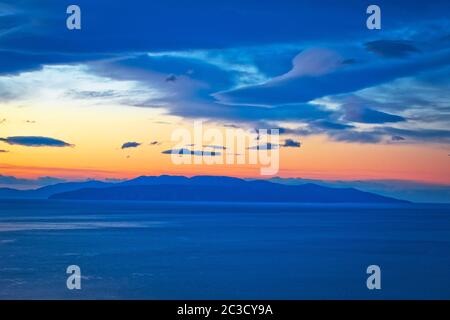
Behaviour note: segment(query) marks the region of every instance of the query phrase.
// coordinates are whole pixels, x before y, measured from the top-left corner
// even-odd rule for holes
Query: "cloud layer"
[[[0,141],[4,142],[11,145],[17,145],[31,147],[72,147],[73,145],[68,143],[61,140],[56,139],[47,137],[37,136],[11,136],[13,137],[1,138],[0,137]]]
[[[450,123],[449,91],[450,51],[448,1],[439,1],[423,10],[421,3],[414,1],[381,1],[380,6],[396,18],[383,20],[383,29],[375,33],[364,29],[365,4],[360,3],[344,6],[332,0],[318,3],[305,0],[273,2],[212,1],[194,0],[188,8],[175,0],[163,5],[158,1],[128,1],[126,15],[120,6],[112,6],[105,0],[94,1],[80,0],[78,4],[84,12],[97,13],[83,15],[85,30],[72,32],[60,27],[66,18],[56,0],[38,4],[31,2],[17,5],[15,1],[7,0],[2,2],[0,20],[0,99],[4,102],[19,101],[25,98],[40,97],[50,87],[62,98],[80,106],[98,104],[160,109],[164,112],[187,119],[198,118],[245,127],[281,128],[282,134],[298,136],[323,134],[334,140],[355,143],[448,143]],[[70,146],[66,142],[46,137],[12,137],[1,139],[6,143],[30,146]],[[137,141],[122,144],[122,149],[139,147]]]

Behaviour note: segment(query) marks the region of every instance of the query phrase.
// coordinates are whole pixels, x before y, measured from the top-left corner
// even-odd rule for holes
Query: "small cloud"
[[[230,128],[238,128],[240,127],[234,124],[224,124],[223,127]]]
[[[83,99],[107,98],[116,98],[121,96],[121,93],[117,91],[113,90],[109,90],[89,91],[82,91],[72,90],[68,92],[68,95],[76,98]]]
[[[264,144],[262,144],[254,146],[247,148],[250,150],[270,150],[279,148],[279,146],[278,144],[266,143]]]
[[[164,154],[190,154],[190,150],[183,148],[181,149],[173,149],[165,150],[160,153]]]
[[[32,147],[73,147],[74,145],[64,142],[64,141],[52,138],[39,136],[12,136],[14,137],[0,138],[0,140],[11,145],[18,145]]]
[[[338,123],[325,120],[319,120],[313,122],[313,127],[314,127],[327,130],[342,130],[351,129],[355,127],[353,125]]]
[[[66,182],[66,180],[61,178],[45,176],[43,177],[39,177],[34,179],[18,178],[20,177],[8,176],[0,175],[0,185],[3,186],[43,186]]]
[[[286,139],[283,145],[283,147],[293,147],[297,148],[301,147],[301,143],[292,139]]]
[[[375,124],[379,124],[391,122],[403,122],[407,120],[400,116],[388,113],[382,112],[377,110],[362,106],[356,103],[348,103],[343,105],[344,116],[343,119],[347,121],[361,123]]]
[[[203,156],[218,156],[222,154],[220,152],[212,151],[211,151],[191,150],[186,148],[181,148],[183,149],[171,149],[160,152],[163,154],[164,154],[186,155]]]
[[[153,123],[158,124],[170,125],[172,123],[165,121],[153,121]]]
[[[37,122],[33,120],[25,120],[25,123],[31,124],[35,124]]]
[[[213,145],[203,145],[203,148],[215,149],[220,150],[226,150],[226,147],[225,146]]]
[[[372,52],[378,55],[383,57],[394,58],[403,57],[408,55],[420,51],[415,47],[414,47],[411,41],[393,40],[380,40],[364,43],[367,50]]]
[[[4,118],[2,119],[0,119],[0,125],[6,122],[6,119]]]
[[[152,146],[156,145],[160,145],[162,143],[158,141],[153,141],[148,144]]]
[[[395,135],[391,137],[391,140],[394,141],[402,141],[406,140],[404,137],[396,135]]]
[[[177,77],[173,74],[172,74],[166,78],[165,81],[168,82],[175,82],[177,81]]]
[[[135,142],[127,142],[123,144],[122,143],[121,149],[134,148],[138,147],[142,144],[141,143]]]
[[[10,151],[6,150],[0,149],[0,153],[7,153]]]
[[[273,78],[270,82],[277,82],[283,80],[308,76],[320,76],[331,72],[340,66],[342,60],[340,56],[333,51],[325,49],[315,48],[313,49],[305,50],[298,54],[292,61],[293,66],[290,71],[280,76]]]
[[[390,136],[399,136],[403,137],[408,140],[427,141],[437,141],[438,140],[446,142],[450,142],[450,130],[436,129],[415,129],[415,130],[395,128],[391,127],[385,127],[381,128],[382,132]]]

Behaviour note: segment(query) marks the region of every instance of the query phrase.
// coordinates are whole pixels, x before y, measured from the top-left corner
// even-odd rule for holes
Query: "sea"
[[[108,202],[49,200],[0,200],[0,299],[286,299],[450,299],[450,205],[428,204],[407,204],[385,205],[184,202]],[[78,266],[80,271],[79,289],[68,289],[67,281],[72,274],[67,272],[68,266]],[[378,288],[368,288],[368,266],[379,266]]]

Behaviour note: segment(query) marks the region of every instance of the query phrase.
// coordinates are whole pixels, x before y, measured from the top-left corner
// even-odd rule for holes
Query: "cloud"
[[[383,136],[380,132],[374,131],[370,131],[366,132],[362,131],[340,131],[332,134],[330,134],[330,138],[336,141],[350,142],[359,143],[377,143],[382,141],[383,137]]]
[[[12,136],[14,137],[0,138],[0,140],[11,145],[18,145],[32,147],[73,147],[74,145],[64,142],[64,141],[52,138],[39,136]]]
[[[76,98],[84,99],[99,98],[114,98],[123,97],[125,96],[125,92],[121,92],[117,90],[100,90],[96,91],[82,90],[79,91],[73,90],[70,91],[66,93]]]
[[[263,143],[255,146],[252,146],[247,149],[251,150],[269,150],[278,149],[279,147],[279,145],[277,144],[267,143]]]
[[[183,148],[179,149],[171,149],[160,152],[163,154],[168,154],[181,155],[179,156],[185,155],[204,156],[220,156],[221,154],[220,152],[212,151],[211,151],[191,150],[186,148]]]
[[[403,141],[407,140],[411,142],[446,143],[445,144],[450,143],[450,130],[440,129],[406,129],[391,127],[377,127],[376,129],[361,131],[351,130],[353,131],[337,131],[333,133],[329,133],[329,136],[332,140],[348,142],[367,143],[375,143],[393,141]]]
[[[134,142],[127,142],[122,144],[121,149],[134,148],[136,148],[140,146],[141,144],[142,143]]]
[[[223,127],[228,128],[239,128],[239,126],[234,124],[224,124]]]
[[[343,105],[344,112],[344,116],[343,118],[345,121],[361,123],[375,124],[379,124],[391,122],[403,122],[407,120],[400,116],[395,115],[379,111],[369,108],[353,104]]]
[[[378,41],[373,41],[365,43],[365,46],[367,50],[372,52],[380,56],[392,58],[404,57],[412,53],[420,51],[415,47],[411,41],[393,40],[376,40]]]
[[[402,141],[406,140],[404,137],[396,135],[395,135],[391,137],[391,140],[394,141]]]
[[[203,148],[206,148],[220,150],[225,150],[228,149],[224,146],[214,145],[203,145]]]
[[[286,139],[284,142],[283,147],[292,147],[297,148],[301,147],[301,143],[292,139]]]
[[[444,50],[418,55],[413,59],[400,60],[376,61],[361,64],[349,65],[338,68],[332,72],[324,74],[320,76],[306,76],[286,79],[273,85],[270,81],[267,83],[239,88],[221,92],[214,95],[218,101],[224,104],[257,105],[264,105],[268,106],[307,103],[313,100],[329,96],[348,93],[378,85],[403,77],[412,76],[421,72],[438,69],[448,65],[450,62],[450,50]]]
[[[400,136],[404,138],[408,138],[408,140],[413,140],[425,142],[446,143],[450,143],[450,130],[444,129],[408,129],[388,127],[385,127],[380,129],[386,134],[394,136]]]
[[[420,126],[430,125],[418,120],[433,117],[445,128],[446,115],[418,105],[425,100],[427,106],[446,109],[445,89],[441,82],[445,77],[445,72],[426,80],[431,84],[424,88],[425,75],[433,73],[450,60],[450,53],[446,50],[429,50],[404,60],[374,58],[364,50],[357,52],[317,49],[303,50],[297,55],[294,49],[281,45],[278,52],[288,51],[294,56],[278,58],[273,48],[267,47],[269,53],[262,54],[262,48],[240,48],[226,49],[224,54],[217,50],[202,50],[152,53],[145,56],[124,59],[117,63],[97,64],[89,69],[98,75],[138,83],[143,88],[159,88],[167,74],[180,74],[180,78],[173,85],[173,92],[129,104],[152,108],[157,103],[170,114],[187,118],[202,118],[225,123],[235,123],[241,127],[251,128],[261,124],[284,127],[286,123],[303,125],[304,130],[296,130],[298,134],[325,134],[333,136],[337,130],[352,132],[338,135],[338,139],[345,141],[383,142],[391,137],[388,133],[374,130],[378,124],[397,124],[401,127],[410,127],[410,122]],[[256,61],[258,54],[278,65],[284,65],[286,59],[288,68],[280,75],[263,75],[261,63]],[[405,82],[403,74],[408,74],[411,79],[417,80],[423,77],[416,86],[421,85],[423,89],[407,93],[408,84],[397,85],[396,82]],[[256,95],[249,95],[251,102],[240,96],[233,97],[234,92],[257,89]],[[307,61],[324,64],[323,69],[308,69]],[[344,63],[344,56],[351,56],[354,62]],[[304,102],[296,102],[299,94],[305,94]],[[195,69],[195,73],[185,76],[188,69]],[[421,91],[428,97],[414,97]],[[215,91],[224,87],[233,88],[227,91]],[[355,101],[347,99],[348,96],[359,96]],[[233,65],[233,60],[236,56],[239,62]],[[421,141],[407,137],[410,142]],[[252,76],[248,76],[247,70],[252,70]],[[382,86],[390,86],[385,91]],[[289,62],[293,64],[289,71]],[[325,98],[331,103],[324,103]],[[265,78],[262,85],[259,81]]]
[[[7,153],[10,151],[6,150],[0,149],[0,153]]]
[[[330,121],[324,120],[319,120],[312,122],[310,125],[311,128],[316,128],[326,130],[345,130],[354,128],[354,126],[349,124],[338,123]]]
[[[153,123],[158,124],[162,124],[167,125],[171,124],[171,122],[165,121],[153,121]]]
[[[308,10],[304,10],[305,2],[284,0],[280,2],[244,3],[234,0],[210,3],[201,1],[186,15],[186,6],[173,5],[167,6],[157,1],[141,3],[129,0],[127,13],[121,25],[110,24],[110,17],[123,14],[123,6],[105,6],[106,0],[90,1],[82,0],[81,7],[87,12],[101,11],[103,15],[91,15],[84,18],[87,25],[96,24],[95,32],[71,33],[57,25],[60,8],[53,0],[37,5],[31,2],[19,5],[14,0],[4,0],[0,23],[0,100],[18,104],[43,97],[54,103],[57,97],[78,106],[98,104],[160,108],[163,112],[188,119],[199,118],[251,128],[261,124],[269,126],[290,127],[298,125],[297,134],[324,134],[343,141],[382,142],[396,135],[378,125],[395,125],[396,129],[418,128],[403,135],[409,142],[428,141],[442,142],[446,137],[425,137],[430,133],[416,131],[421,128],[446,129],[449,123],[447,78],[450,59],[447,13],[450,5],[443,1],[427,8],[425,18],[420,4],[403,1],[410,9],[408,15],[397,14],[397,29],[392,26],[383,31],[383,39],[374,41],[373,34],[361,33],[361,7],[330,4],[330,10],[322,11],[319,3],[308,3]],[[387,13],[402,13],[400,6],[387,2],[382,5]],[[357,95],[365,99],[350,106],[340,96]],[[167,15],[175,21],[161,34],[156,26],[167,25]],[[315,28],[298,28],[299,21]],[[153,13],[153,19],[144,19],[148,11]],[[330,98],[331,104],[315,103]],[[114,34],[115,41],[110,41],[110,34]],[[51,91],[52,97],[44,96]],[[203,10],[194,10],[197,5]]]
[[[53,53],[41,53],[18,51],[14,49],[10,51],[4,48],[0,52],[0,75],[13,75],[22,72],[33,71],[37,71],[41,69],[43,65],[69,64],[82,63],[87,63],[87,62],[99,59],[111,58],[111,55],[105,54],[87,54],[83,55],[69,54],[65,54],[57,52]],[[2,42],[0,35],[0,43]]]
[[[66,180],[54,177],[45,176],[34,179],[18,178],[19,177],[0,175],[0,185],[4,187],[6,186],[15,187],[36,187],[49,185],[59,183],[66,182]]]
[[[177,81],[177,77],[176,76],[172,74],[173,75],[168,76],[165,80],[167,82],[173,82]]]
[[[156,145],[160,145],[162,143],[158,141],[152,141],[148,144],[152,146]]]
[[[274,78],[267,82],[269,84],[273,84],[277,82],[293,78],[309,76],[318,76],[329,73],[334,70],[342,64],[342,59],[335,51],[319,48],[314,48],[303,51],[296,56],[292,62],[293,67],[290,71],[280,76]]]
[[[202,117],[206,117],[217,120],[239,122],[241,128],[243,122],[248,124],[265,120],[270,121],[312,121],[318,119],[329,118],[333,112],[319,106],[311,104],[302,104],[280,105],[271,107],[238,105],[222,105],[218,103],[195,103],[191,105],[187,102],[176,106],[170,106],[169,110],[174,113],[181,116],[191,118]],[[192,107],[186,108],[187,104]]]

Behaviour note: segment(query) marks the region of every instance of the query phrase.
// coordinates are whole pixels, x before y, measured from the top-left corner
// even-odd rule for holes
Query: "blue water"
[[[450,298],[450,207],[435,205],[406,205],[389,207],[332,205],[173,203],[90,202],[35,200],[0,200],[0,299],[28,298],[37,299],[220,299],[343,299]],[[82,289],[70,291],[66,287],[66,267],[74,264],[80,266],[82,274]],[[369,291],[366,286],[366,267],[373,264],[381,266],[381,290]]]

